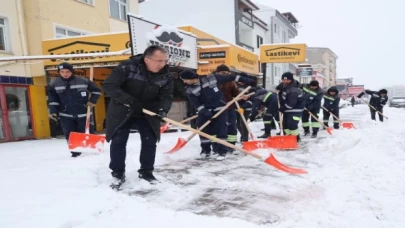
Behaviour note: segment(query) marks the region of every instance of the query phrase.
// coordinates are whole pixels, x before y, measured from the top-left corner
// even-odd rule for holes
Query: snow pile
[[[65,140],[42,140],[0,144],[0,178],[3,184],[0,190],[0,227],[73,227],[77,228],[92,227],[211,227],[280,227],[402,227],[405,220],[402,216],[405,212],[405,187],[402,180],[405,173],[405,140],[401,139],[405,132],[401,126],[405,119],[405,110],[385,107],[384,112],[390,119],[382,123],[370,120],[367,105],[355,105],[341,110],[342,121],[352,121],[358,130],[334,130],[332,137],[322,130],[317,139],[304,138],[298,151],[277,151],[261,150],[256,152],[265,155],[271,152],[282,162],[288,165],[306,169],[310,174],[297,176],[285,174],[249,156],[231,156],[223,162],[206,162],[193,159],[200,153],[199,141],[197,136],[180,151],[172,155],[162,154],[174,146],[179,136],[185,138],[191,133],[185,132],[164,134],[158,148],[155,175],[163,182],[153,188],[137,179],[140,141],[138,134],[132,134],[128,145],[127,166],[127,181],[122,192],[118,193],[110,189],[109,151],[106,145],[104,154],[85,154],[77,158],[70,158]],[[251,123],[255,136],[259,135],[263,126],[261,122]]]

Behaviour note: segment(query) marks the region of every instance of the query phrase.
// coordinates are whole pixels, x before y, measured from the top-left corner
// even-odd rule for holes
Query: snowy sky
[[[309,46],[328,47],[338,55],[337,70],[338,78],[354,77],[354,84],[364,84],[369,89],[376,89],[397,84],[405,84],[405,74],[402,68],[405,64],[405,0],[387,0],[383,1],[373,0],[279,0],[254,0],[254,2],[269,6],[277,9],[281,12],[292,12],[300,22],[301,26],[298,37],[291,42],[305,42]]]

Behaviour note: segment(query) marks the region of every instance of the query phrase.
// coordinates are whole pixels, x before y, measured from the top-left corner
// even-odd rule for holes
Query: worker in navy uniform
[[[59,64],[57,71],[61,76],[51,81],[48,90],[48,98],[50,114],[50,118],[57,122],[60,119],[63,131],[66,139],[69,140],[69,136],[71,132],[76,132],[85,133],[85,129],[87,112],[87,106],[94,107],[101,95],[101,90],[93,82],[86,78],[77,76],[74,75],[74,70],[72,65],[66,62]],[[94,133],[94,124],[91,120],[90,129],[89,128],[90,133]],[[71,151],[72,157],[80,156],[80,152]]]
[[[303,91],[299,88],[300,84],[294,78],[292,72],[286,72],[281,76],[282,83],[277,87],[279,95],[280,107],[279,111],[283,113],[283,127],[286,135],[290,135],[297,136],[297,141],[300,142],[300,137],[299,133],[298,124],[301,118],[305,105],[304,96]]]
[[[237,105],[233,104],[232,105],[228,107],[227,112],[228,116],[227,124],[228,128],[228,132],[227,130],[228,136],[227,141],[232,144],[235,145],[237,141],[237,117],[236,106]],[[238,96],[240,92],[239,91],[237,87],[237,85],[235,81],[228,81],[230,82],[225,82],[221,84],[220,90],[224,95],[226,103],[227,102],[231,102],[234,97]],[[229,67],[224,64],[220,64],[216,69],[215,74],[220,77],[222,76],[226,76],[231,75],[231,71],[230,71]],[[234,148],[228,148],[228,149],[229,154],[234,152]],[[214,151],[215,153],[215,149],[214,147]]]
[[[382,89],[377,92],[376,91],[366,90],[358,95],[358,98],[361,98],[365,93],[371,95],[371,98],[369,104],[379,111],[379,112],[383,113],[383,106],[386,105],[386,104],[388,100],[387,91],[386,89]],[[376,115],[376,111],[374,109],[370,107],[371,118],[372,120],[376,120],[375,115]],[[378,112],[380,122],[383,122],[383,115],[382,115],[379,113]]]
[[[136,125],[140,135],[141,142],[139,178],[147,181],[152,184],[156,184],[158,182],[154,175],[153,175],[157,143],[160,139],[160,126],[161,121],[160,117],[166,117],[172,105],[174,84],[167,63],[168,56],[167,50],[159,46],[152,45],[145,49],[144,53],[133,56],[128,60],[123,61],[116,67],[113,70],[103,83],[103,91],[111,97],[108,108],[106,120],[106,138],[107,142],[111,141],[110,148],[110,155],[111,159],[109,167],[112,171],[112,175],[114,179],[111,188],[119,188],[125,180],[126,164],[125,166],[126,154],[126,147],[130,132],[130,128],[132,124]],[[143,113],[143,109],[149,110],[158,114],[159,117],[149,115]]]
[[[222,83],[232,81],[241,81],[245,83],[252,83],[252,80],[234,74],[228,75],[223,75],[219,76],[212,74],[205,76],[199,76],[192,71],[186,70],[181,73],[180,76],[187,85],[187,90],[186,90],[188,98],[192,104],[197,109],[198,115],[197,122],[197,126],[201,127],[226,105],[224,94],[221,92],[220,88]],[[203,129],[203,132],[215,136],[219,139],[227,141],[228,137],[227,126],[228,116],[227,112],[223,112],[210,123],[207,127]],[[200,139],[202,150],[200,154],[201,158],[209,158],[211,154],[211,144],[218,155],[216,159],[219,160],[224,160],[228,149],[226,146],[213,142],[213,143],[207,138],[200,136]],[[247,99],[246,95],[245,99]]]
[[[303,87],[305,103],[305,108],[308,109],[303,111],[302,120],[302,125],[304,129],[304,136],[306,136],[310,134],[310,127],[312,127],[312,133],[311,137],[316,138],[320,127],[321,127],[320,123],[312,117],[309,113],[310,112],[318,118],[319,116],[320,109],[324,91],[319,87],[319,82],[315,80],[314,80],[309,83],[309,85]]]
[[[273,92],[265,90],[266,89],[260,89],[256,91],[256,92],[253,99],[253,105],[251,114],[249,118],[252,122],[255,120],[258,114],[258,111],[263,105],[266,110],[263,115],[263,120],[265,128],[264,132],[265,133],[257,138],[267,138],[271,136],[271,124],[274,117],[278,122],[278,109],[277,94]]]
[[[331,116],[329,112],[333,113],[338,119],[339,117],[339,105],[340,101],[339,92],[336,86],[331,86],[324,95],[323,98],[324,98],[324,102],[323,107],[327,110],[323,110],[323,122],[326,127],[329,127],[329,120],[330,116]],[[339,120],[333,117],[333,125],[334,129],[339,129],[339,124],[340,126]]]

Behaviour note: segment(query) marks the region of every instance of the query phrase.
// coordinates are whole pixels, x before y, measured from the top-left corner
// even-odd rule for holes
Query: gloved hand
[[[254,117],[256,116],[250,115],[249,118],[250,122],[254,122],[256,118]]]
[[[58,121],[58,117],[57,114],[53,113],[54,114],[50,114],[49,117],[50,118],[55,121]]]
[[[359,98],[361,98],[365,93],[366,92],[362,92],[356,96]]]
[[[92,109],[95,105],[97,105],[91,102],[87,102],[87,106],[90,106]]]
[[[136,100],[135,100],[133,101],[129,104],[129,106],[130,108],[134,115],[135,114],[139,114],[143,113],[142,108],[143,110],[143,105],[140,101]]]
[[[285,106],[281,106],[278,111],[284,113],[286,111],[286,107]]]
[[[160,109],[157,114],[159,114],[155,117],[158,117],[161,121],[165,121],[162,119],[167,117],[167,113],[162,109]]]
[[[211,118],[213,116],[213,112],[205,108],[203,108],[203,109],[199,111],[199,115],[200,114],[208,118]]]
[[[311,104],[307,106],[306,109],[311,110],[314,108],[313,104]]]
[[[334,110],[335,109],[330,109],[329,112],[333,112]]]

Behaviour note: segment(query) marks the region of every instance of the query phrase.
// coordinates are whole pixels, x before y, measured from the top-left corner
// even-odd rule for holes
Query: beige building
[[[336,60],[337,62],[338,57],[333,51],[328,48],[316,47],[308,47],[307,50],[307,63],[312,65],[316,65],[317,66],[316,70],[321,74],[325,76],[325,86],[329,86],[336,85],[337,69]]]
[[[67,37],[88,35],[92,34],[123,31],[128,31],[126,12],[138,13],[138,0],[0,0],[0,57],[43,55],[42,41],[44,40]],[[37,115],[47,109],[45,94],[46,81],[43,61],[30,61],[25,64],[18,62],[0,62],[0,142],[32,138],[41,138],[49,135],[49,120],[47,115]]]

